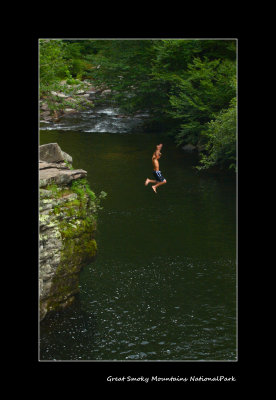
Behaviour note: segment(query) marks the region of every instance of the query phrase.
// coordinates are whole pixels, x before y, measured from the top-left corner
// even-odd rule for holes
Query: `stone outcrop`
[[[40,187],[44,187],[51,183],[55,183],[59,185],[69,184],[71,181],[82,178],[86,177],[87,172],[81,169],[71,170],[65,165],[56,165],[52,163],[48,163],[39,161],[40,183]]]
[[[48,312],[61,309],[71,304],[79,290],[79,273],[84,264],[95,257],[97,246],[94,236],[96,228],[97,198],[90,189],[86,180],[87,172],[81,169],[73,170],[71,164],[72,158],[61,150],[57,143],[52,143],[40,146],[39,176],[40,180],[39,227],[40,242],[39,257],[39,268],[40,314],[41,321]]]
[[[82,178],[86,178],[87,172],[81,169],[69,169],[72,165],[72,157],[60,149],[59,145],[56,143],[50,143],[48,144],[40,146],[39,174],[40,180],[39,186],[44,187],[52,183],[55,183],[59,185],[69,184],[71,181]]]
[[[39,149],[39,159],[42,161],[50,162],[54,162],[56,163],[66,161],[72,164],[72,157],[63,151],[61,149],[57,143],[48,143],[50,144],[41,145]]]

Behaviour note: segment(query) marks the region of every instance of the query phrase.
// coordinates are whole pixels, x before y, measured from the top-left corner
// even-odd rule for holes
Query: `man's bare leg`
[[[153,191],[156,193],[157,193],[156,188],[160,186],[161,185],[165,184],[167,181],[165,180],[161,182],[159,182],[155,185],[152,186]]]
[[[155,180],[151,180],[147,178],[145,182],[145,186],[149,185],[147,184],[150,183],[157,183],[157,181]]]

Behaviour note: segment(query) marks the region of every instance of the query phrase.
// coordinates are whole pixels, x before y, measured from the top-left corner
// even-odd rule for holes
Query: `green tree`
[[[204,133],[204,134],[208,140],[206,147],[206,152],[202,154],[202,157],[200,161],[201,166],[196,167],[200,170],[205,169],[217,165],[224,168],[234,169],[236,172],[236,130],[237,108],[237,102],[236,97],[231,100],[229,108],[220,111],[213,120],[207,123],[207,128]]]
[[[48,105],[50,110],[54,111],[64,109],[65,107],[80,108],[82,107],[82,101],[75,96],[76,92],[80,89],[86,86],[80,79],[74,79],[72,74],[78,75],[81,70],[74,70],[76,67],[78,59],[74,59],[73,57],[80,57],[80,46],[74,43],[70,44],[63,40],[40,39],[39,44],[39,55],[40,77],[39,82],[40,98],[44,98]],[[70,95],[73,99],[73,101],[67,101],[55,94],[58,92],[62,92]],[[65,81],[61,83],[62,79]]]
[[[172,108],[171,115],[180,121],[180,130],[176,136],[177,144],[191,143],[195,145],[202,141],[203,135],[206,125],[214,115],[222,109],[228,107],[231,100],[236,94],[235,81],[235,63],[229,60],[222,60],[218,59],[210,61],[205,57],[203,61],[199,58],[194,58],[192,63],[189,64],[184,78],[180,78],[177,87],[177,94],[170,95],[170,101]]]
[[[62,40],[57,40],[41,39],[39,43],[39,50],[40,84],[42,89],[46,90],[46,87],[65,78],[69,72],[68,66],[65,62],[64,58],[65,52],[65,46],[66,46]]]

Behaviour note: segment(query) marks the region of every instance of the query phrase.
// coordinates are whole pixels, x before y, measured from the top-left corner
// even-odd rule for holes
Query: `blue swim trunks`
[[[162,176],[161,171],[153,171],[153,175],[157,181],[162,182],[166,179]]]

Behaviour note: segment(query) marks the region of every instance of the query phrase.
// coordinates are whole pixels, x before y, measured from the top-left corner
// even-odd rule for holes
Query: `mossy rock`
[[[49,214],[42,215],[40,219],[43,226],[49,227],[51,225],[51,235],[54,227],[59,232],[62,242],[62,246],[59,264],[52,279],[50,291],[45,299],[41,300],[41,307],[42,313],[61,309],[72,303],[75,294],[79,293],[79,272],[84,265],[95,257],[97,250],[97,244],[94,238],[94,234],[96,229],[96,215],[95,210],[98,208],[93,200],[94,193],[88,188],[86,181],[81,180],[70,187],[60,189],[57,185],[49,185],[41,193],[42,195],[41,206],[52,205]],[[48,196],[51,192],[51,197]]]

